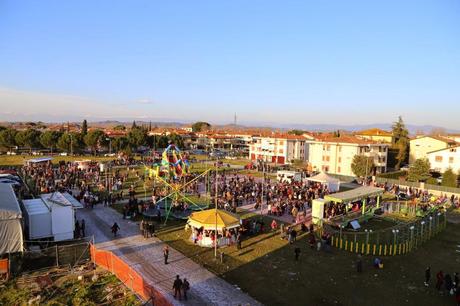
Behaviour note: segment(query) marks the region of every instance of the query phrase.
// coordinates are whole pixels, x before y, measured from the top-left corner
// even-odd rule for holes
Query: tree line
[[[148,128],[141,126],[137,126],[133,121],[133,126],[125,136],[111,137],[107,136],[102,129],[93,129],[88,131],[87,123],[84,119],[80,132],[71,132],[68,130],[62,129],[58,131],[41,131],[37,129],[31,128],[23,130],[18,130],[11,128],[0,127],[0,146],[9,150],[17,146],[26,148],[31,152],[35,149],[48,149],[52,152],[58,150],[70,153],[81,153],[88,150],[95,154],[102,149],[107,149],[111,148],[113,152],[123,152],[129,154],[137,151],[140,146],[151,148],[163,148],[167,147],[169,143],[174,143],[180,147],[183,147],[183,139],[178,135],[173,133],[169,135],[148,135]]]

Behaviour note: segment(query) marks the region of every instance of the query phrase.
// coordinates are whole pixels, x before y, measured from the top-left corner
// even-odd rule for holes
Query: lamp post
[[[106,140],[109,141],[109,156],[111,153],[111,138],[109,137],[107,137]]]
[[[441,214],[439,211],[436,216],[437,220],[436,222],[437,232],[439,229],[440,224],[439,219]]]
[[[409,228],[411,233],[410,240],[410,246],[411,248],[413,244],[414,232],[414,226],[412,226],[414,225],[410,226],[410,228]]]
[[[431,237],[432,233],[432,222],[433,218],[431,215],[429,218],[429,223],[430,221],[429,226],[429,237]]]
[[[425,221],[421,221],[421,236],[420,234],[421,238],[421,241],[425,240],[424,239],[423,234],[424,236],[423,232],[423,228],[425,223]]]
[[[218,157],[216,154],[216,160],[215,169],[216,173],[215,192],[215,248],[214,253],[216,259],[217,257],[217,245],[218,241],[217,226],[217,215],[218,197]]]

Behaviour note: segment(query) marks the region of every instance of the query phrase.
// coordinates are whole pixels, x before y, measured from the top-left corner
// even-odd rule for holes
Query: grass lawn
[[[280,239],[278,235],[268,231],[243,241],[243,250],[238,251],[235,246],[219,249],[225,253],[225,260],[223,264],[214,260],[214,249],[201,248],[189,242],[190,231],[184,231],[184,223],[164,228],[158,233],[158,237],[231,283],[236,285],[264,304],[269,305],[455,305],[453,297],[439,294],[434,287],[435,274],[441,269],[451,275],[457,271],[460,259],[456,251],[460,238],[460,224],[449,224],[446,230],[427,242],[417,250],[405,255],[383,258],[384,269],[378,270],[372,267],[373,256],[363,256],[363,273],[357,274],[355,267],[356,255],[335,249],[328,253],[310,249],[305,236],[301,236],[292,246]],[[428,289],[423,285],[424,271],[427,266],[431,266],[432,281]],[[294,260],[294,247],[299,247],[301,251],[300,262]],[[265,217],[265,224],[269,226],[270,218]]]
[[[12,155],[14,156],[6,155],[0,155],[0,166],[22,166],[26,160],[30,159],[44,157],[48,157],[46,156],[21,155]],[[106,161],[113,160],[113,157],[91,156],[53,156],[52,163],[58,163],[61,161],[70,161],[83,160],[88,159],[98,161]]]

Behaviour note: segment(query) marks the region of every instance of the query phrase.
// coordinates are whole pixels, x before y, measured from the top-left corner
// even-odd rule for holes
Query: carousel
[[[210,209],[197,212],[193,212],[189,217],[187,223],[187,228],[190,228],[192,232],[190,239],[192,242],[202,247],[215,247],[216,236],[215,233],[217,229],[217,246],[220,247],[227,246],[236,243],[236,238],[238,230],[240,226],[240,218],[236,215],[224,210],[218,210]]]

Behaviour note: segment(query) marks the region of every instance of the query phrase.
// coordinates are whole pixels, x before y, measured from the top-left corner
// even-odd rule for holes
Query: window
[[[443,157],[441,156],[436,156],[435,159],[436,162],[442,162],[443,161]]]
[[[454,161],[454,157],[449,157],[449,163],[453,163]]]
[[[280,140],[282,141],[279,141],[279,145],[284,145],[284,141]]]
[[[341,168],[340,165],[337,169],[337,172],[340,173],[341,172]]]
[[[341,159],[342,161],[341,157],[338,157],[338,163],[341,163]],[[339,166],[339,168],[340,168],[340,167]]]
[[[332,146],[328,145],[327,146],[327,151],[330,151],[330,147]]]
[[[330,160],[330,156],[326,156],[326,161],[329,162]]]
[[[338,152],[341,152],[342,150],[341,151],[342,147],[340,146],[338,146]]]
[[[283,149],[279,149],[279,153],[283,154],[281,153],[283,153]]]

